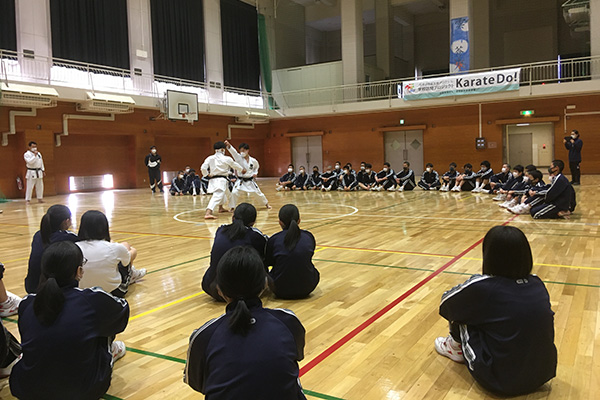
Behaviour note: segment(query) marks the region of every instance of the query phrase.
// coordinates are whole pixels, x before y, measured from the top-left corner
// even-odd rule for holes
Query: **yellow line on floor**
[[[165,234],[149,233],[131,232],[125,231],[121,231],[115,230],[117,231],[110,231],[114,233],[128,234],[137,235],[141,237],[146,236],[166,237],[175,238],[194,239],[211,240],[212,238],[207,237],[203,237],[184,235],[173,235]]]
[[[199,292],[191,295],[171,302],[165,304],[150,310],[141,313],[136,315],[129,318],[129,322],[139,318],[150,314],[155,312],[169,307],[180,303],[196,297],[200,295],[206,293],[203,291]]]
[[[559,268],[580,269],[596,270],[600,270],[600,268],[595,267],[579,266],[568,265],[554,264],[539,263],[535,263],[532,265],[537,266],[555,267]],[[479,261],[481,262],[484,260],[481,258],[475,258],[463,257],[463,260]]]
[[[314,251],[314,253],[321,252],[319,251],[325,250],[325,247],[320,247],[320,246]]]
[[[19,258],[10,260],[0,260],[0,261],[4,263],[8,263],[20,261],[27,260],[30,258],[28,257],[21,257],[23,258]]]

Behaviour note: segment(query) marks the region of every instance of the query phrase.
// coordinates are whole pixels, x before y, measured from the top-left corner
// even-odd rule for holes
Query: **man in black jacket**
[[[581,139],[577,130],[571,130],[570,140],[567,136],[563,141],[566,149],[569,150],[569,166],[571,173],[572,177],[571,182],[572,185],[580,185],[580,174],[581,152],[583,144]]]

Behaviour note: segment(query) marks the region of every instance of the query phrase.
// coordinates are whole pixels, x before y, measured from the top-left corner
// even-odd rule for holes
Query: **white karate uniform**
[[[230,157],[225,155],[218,151],[215,154],[206,158],[201,167],[202,176],[209,176],[208,192],[213,194],[206,209],[213,211],[217,206],[227,204],[230,193],[228,176],[231,168],[241,173],[243,168]]]
[[[250,156],[248,160],[244,159],[232,145],[228,150],[232,155],[235,161],[247,170],[245,174],[238,173],[238,179],[234,186],[231,196],[233,207],[238,204],[240,196],[249,194],[261,201],[263,205],[267,206],[268,202],[266,197],[262,192],[254,179],[254,177],[258,174],[259,164],[257,160]],[[246,179],[252,178],[252,180],[243,181]]]
[[[31,200],[33,188],[35,187],[37,199],[39,200],[43,199],[43,189],[44,191],[43,180],[45,169],[42,156],[40,152],[36,154],[29,150],[24,153],[24,159],[26,163],[27,171],[25,177],[27,182],[26,187],[26,202]]]

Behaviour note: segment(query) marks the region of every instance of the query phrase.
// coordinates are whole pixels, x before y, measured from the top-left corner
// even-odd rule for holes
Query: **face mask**
[[[450,171],[455,171],[455,167],[450,167]]]
[[[410,168],[407,167],[405,166],[402,168],[406,171]]]
[[[246,152],[242,152],[241,154],[240,152],[241,157],[245,158],[248,154]]]
[[[346,174],[350,173],[349,172],[348,170],[345,170],[341,173]]]
[[[365,170],[365,166],[361,166],[361,170]]]
[[[294,172],[294,169],[292,168],[288,168],[288,172]]]
[[[471,170],[467,168],[465,168],[465,173],[469,173]]]
[[[519,173],[515,171],[515,172],[512,173],[514,178],[517,178],[519,175]]]
[[[481,168],[482,171],[486,171],[487,169],[487,167],[483,166]]]
[[[155,154],[158,152],[156,151],[158,150],[154,149],[150,151],[153,153],[151,154]]]
[[[340,168],[339,164],[338,166],[337,164],[335,167],[336,170],[339,170]]]
[[[33,152],[36,152],[37,151],[37,147],[35,147],[31,148],[32,153]]]
[[[300,173],[303,174],[305,173],[305,170],[304,169],[300,169]]]
[[[432,169],[428,167],[427,169],[426,167],[426,171],[430,173]]]
[[[576,135],[571,135],[572,140],[573,139],[576,139]]]
[[[523,179],[524,182],[526,182],[530,179],[526,176],[524,176]]]
[[[317,174],[318,172],[319,171],[315,169],[314,171],[313,169],[313,173]]]
[[[185,172],[188,173],[190,172],[190,168],[186,168]]]
[[[179,179],[183,179],[183,175],[179,175]]]
[[[502,170],[503,173],[506,173],[507,172],[507,168],[505,167],[503,167]]]
[[[369,169],[364,170],[367,172],[365,173],[369,173],[372,171]]]
[[[385,172],[389,171],[388,170],[388,168],[384,167],[383,170]]]

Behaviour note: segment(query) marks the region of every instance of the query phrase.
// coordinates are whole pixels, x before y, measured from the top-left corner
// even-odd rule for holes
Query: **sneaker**
[[[276,191],[281,191],[282,189],[282,187],[281,186],[277,186],[276,189]]]
[[[519,205],[510,209],[509,210],[515,214],[521,215],[525,214],[529,214],[530,210],[531,207],[527,204],[521,204]]]
[[[489,194],[490,192],[490,190],[484,189],[480,189],[480,192],[485,194]]]
[[[18,296],[8,291],[6,291],[8,298],[5,302],[0,303],[0,317],[6,317],[14,315],[18,313],[18,308],[20,303],[22,299]]]
[[[22,358],[22,354],[20,354],[17,358],[6,367],[2,368],[0,368],[0,379],[3,379],[9,377],[15,364]]]
[[[477,187],[470,192],[474,193],[478,193],[481,192],[482,189],[478,187]]]
[[[493,198],[493,201],[505,201],[506,199],[506,194],[503,194],[499,193],[498,195]]]
[[[440,191],[446,192],[449,191],[449,186],[447,185],[443,185],[440,189]]]
[[[140,269],[136,269],[136,268],[132,266],[131,268],[130,277],[130,285],[139,281],[147,274],[147,270],[144,268]]]
[[[391,187],[387,189],[387,191],[392,192],[396,190],[394,187]]]
[[[403,192],[404,191],[404,187],[403,186],[399,186],[397,190],[399,192]]]
[[[460,186],[457,185],[453,187],[450,191],[455,192],[460,192],[461,190]]]
[[[123,341],[114,341],[111,345],[111,349],[112,359],[113,363],[124,356],[126,353],[126,347]]]
[[[450,335],[446,337],[440,337],[436,338],[434,342],[434,346],[437,352],[442,355],[449,358],[454,361],[460,363],[464,363],[465,361],[462,349],[462,345],[455,341]]]
[[[509,208],[516,206],[518,203],[516,199],[511,199],[513,200],[508,200],[501,204],[500,203],[500,207],[508,209]]]

